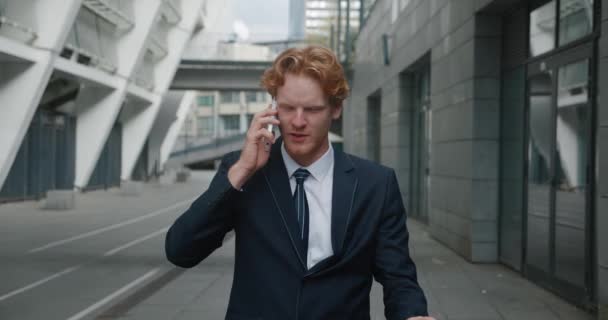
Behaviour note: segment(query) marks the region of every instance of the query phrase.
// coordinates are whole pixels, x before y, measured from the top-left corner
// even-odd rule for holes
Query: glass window
[[[225,136],[234,135],[239,133],[240,125],[240,115],[221,115],[220,118],[221,132],[221,136]]]
[[[223,91],[220,93],[220,97],[221,103],[240,103],[240,92],[236,91]]]
[[[213,106],[215,101],[214,100],[214,96],[212,95],[206,95],[204,96],[198,96],[197,101],[199,106]]]
[[[555,48],[556,18],[555,16],[556,12],[556,1],[551,1],[535,9],[530,12],[530,28],[529,32],[530,42],[530,56],[536,56],[545,53]]]
[[[198,120],[198,136],[201,137],[209,137],[213,135],[214,128],[213,117],[199,117]]]
[[[245,94],[245,98],[247,103],[257,103],[266,102],[266,92],[262,91],[247,91]]]
[[[550,271],[550,219],[551,197],[552,141],[553,131],[551,122],[552,114],[552,88],[553,74],[550,70],[530,77],[528,82],[529,88],[529,111],[528,122],[529,130],[528,153],[527,212],[527,230],[528,234],[526,248],[526,263],[544,271]]]
[[[585,252],[586,216],[587,174],[589,135],[590,129],[588,96],[587,91],[589,64],[587,59],[579,62],[561,67],[558,72],[558,101],[556,131],[556,184],[555,207],[556,225],[555,229],[556,273],[559,278],[583,287],[585,280]]]
[[[559,13],[560,17],[559,44],[560,46],[581,38],[591,33],[593,28],[593,0],[561,0]]]
[[[246,102],[258,102],[258,92],[256,91],[250,91],[246,92]]]
[[[258,102],[266,102],[267,100],[267,93],[263,91],[262,91],[258,93]]]

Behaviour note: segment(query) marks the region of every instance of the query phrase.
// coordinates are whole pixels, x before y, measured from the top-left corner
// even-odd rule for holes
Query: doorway
[[[529,277],[552,290],[578,303],[583,303],[589,298],[592,286],[591,230],[590,226],[591,208],[590,180],[592,169],[592,101],[590,91],[592,84],[591,70],[593,53],[593,46],[588,44],[528,64],[527,79],[527,180],[526,185],[527,221],[525,272]]]
[[[412,150],[411,155],[412,173],[411,180],[410,215],[426,222],[428,221],[428,200],[429,202],[428,190],[430,190],[430,171],[431,151],[430,147],[431,135],[430,85],[430,68],[428,64],[409,75],[413,81],[413,99],[411,140]]]

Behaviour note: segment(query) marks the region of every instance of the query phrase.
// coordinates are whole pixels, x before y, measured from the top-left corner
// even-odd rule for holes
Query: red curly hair
[[[261,84],[268,92],[271,96],[276,97],[278,88],[284,84],[285,76],[288,73],[299,75],[304,74],[318,80],[324,92],[328,98],[330,106],[340,106],[349,94],[349,87],[343,69],[336,56],[330,49],[320,46],[309,46],[304,48],[290,48],[281,53],[275,60],[272,66],[264,72],[261,80]]]

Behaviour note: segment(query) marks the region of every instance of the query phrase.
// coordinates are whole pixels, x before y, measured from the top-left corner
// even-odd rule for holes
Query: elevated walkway
[[[176,73],[170,88],[172,90],[260,90],[260,79],[264,71],[271,66],[271,61],[239,61],[205,60],[182,60]]]

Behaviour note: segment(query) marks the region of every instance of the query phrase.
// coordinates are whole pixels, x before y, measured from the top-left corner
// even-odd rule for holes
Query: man
[[[226,155],[210,186],[172,226],[166,235],[166,255],[171,262],[182,267],[193,267],[219,247],[226,233],[234,228],[236,234],[235,271],[226,319],[295,319],[310,320],[370,319],[369,295],[373,277],[383,285],[386,318],[390,320],[428,319],[426,300],[417,280],[415,266],[409,256],[405,212],[396,178],[393,170],[333,149],[327,138],[331,122],[341,116],[342,104],[349,91],[341,65],[330,50],[320,47],[309,47],[302,49],[289,49],[278,56],[273,65],[263,76],[262,83],[277,102],[277,110],[267,109],[254,116],[241,152]],[[266,128],[271,124],[280,127],[281,138],[277,138]]]

